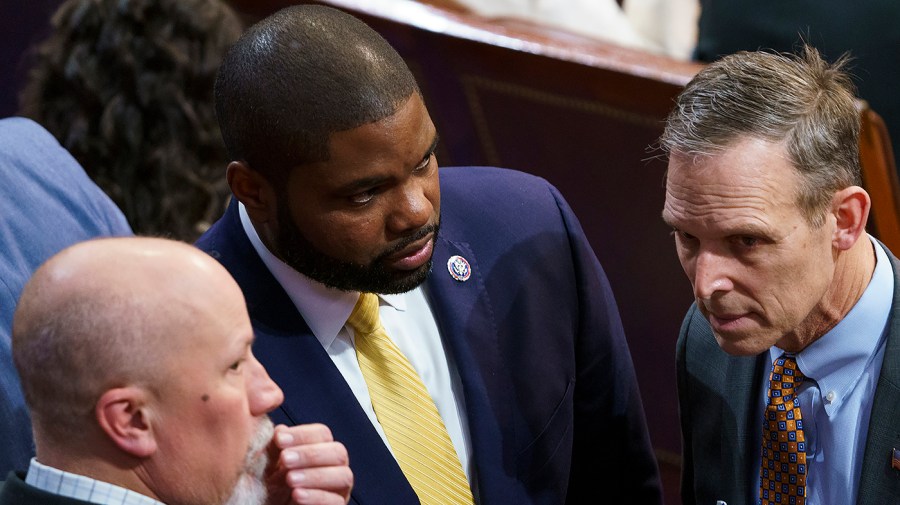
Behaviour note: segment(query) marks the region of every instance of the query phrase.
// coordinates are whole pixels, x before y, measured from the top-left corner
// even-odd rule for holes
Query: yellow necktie
[[[358,360],[367,385],[375,412],[401,468],[423,505],[454,504],[473,504],[473,499],[469,485],[444,424],[431,397],[414,368],[389,337],[380,322],[378,296],[370,293],[362,293],[347,323],[355,332],[355,344]]]

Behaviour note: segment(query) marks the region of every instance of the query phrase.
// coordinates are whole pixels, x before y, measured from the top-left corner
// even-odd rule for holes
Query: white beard
[[[264,416],[251,442],[246,458],[244,470],[230,496],[224,505],[264,505],[267,497],[267,491],[263,476],[268,463],[268,457],[266,449],[274,434],[274,425],[268,417]]]

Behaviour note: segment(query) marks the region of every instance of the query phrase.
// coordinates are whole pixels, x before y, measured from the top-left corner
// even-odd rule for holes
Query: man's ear
[[[99,425],[109,438],[123,451],[139,458],[145,458],[151,456],[157,449],[154,431],[154,426],[151,419],[151,407],[148,402],[149,396],[144,389],[133,386],[129,386],[107,390],[99,399],[95,408],[95,415]]]
[[[836,218],[836,225],[833,238],[834,247],[840,250],[848,250],[865,234],[867,221],[871,207],[870,197],[864,189],[858,186],[850,186],[835,193],[832,202],[832,211]]]
[[[259,172],[253,169],[243,161],[231,161],[226,170],[226,180],[233,194],[244,206],[253,223],[264,224],[277,219],[277,208],[276,195],[273,185]]]

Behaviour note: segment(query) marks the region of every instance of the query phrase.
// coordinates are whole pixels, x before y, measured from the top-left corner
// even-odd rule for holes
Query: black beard
[[[407,292],[415,288],[424,282],[432,266],[432,259],[417,269],[409,271],[392,270],[386,267],[386,258],[433,232],[432,244],[436,239],[440,224],[426,226],[381,253],[367,265],[338,259],[320,251],[302,234],[291,217],[287,207],[285,198],[280,198],[278,205],[278,232],[274,246],[280,259],[300,273],[331,288],[346,291],[354,291],[385,294],[393,294]]]

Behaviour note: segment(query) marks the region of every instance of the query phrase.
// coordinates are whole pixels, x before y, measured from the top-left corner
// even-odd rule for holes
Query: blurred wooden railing
[[[891,140],[884,122],[877,112],[870,109],[865,101],[859,100],[858,105],[861,114],[860,159],[864,186],[872,198],[872,210],[869,223],[869,231],[887,245],[895,255],[900,254],[900,189]]]

